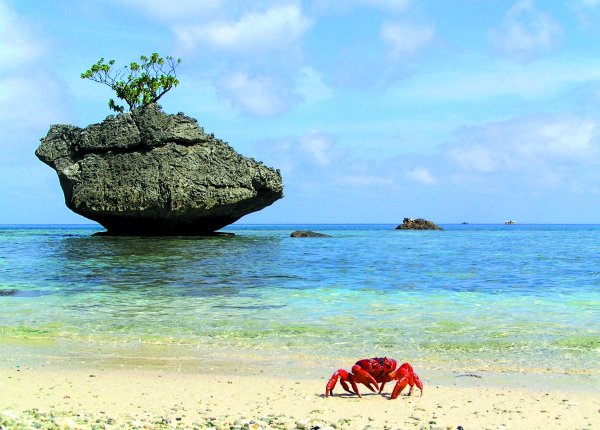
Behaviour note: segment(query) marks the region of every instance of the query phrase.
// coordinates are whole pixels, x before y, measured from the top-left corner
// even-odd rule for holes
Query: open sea
[[[76,225],[46,226],[0,226],[0,365],[59,363],[98,363],[104,366],[149,366],[211,370],[232,367],[239,369],[329,368],[350,367],[357,359],[383,355],[411,362],[416,369],[570,374],[587,375],[596,379],[600,374],[600,225],[516,225],[442,225],[445,231],[398,231],[391,225],[232,225],[222,231],[235,233],[235,237],[188,238],[184,237],[117,237],[91,236],[101,227]],[[307,229],[329,234],[331,238],[289,238],[291,231]]]

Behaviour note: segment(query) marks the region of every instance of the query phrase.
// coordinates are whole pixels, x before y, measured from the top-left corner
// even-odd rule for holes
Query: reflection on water
[[[310,226],[334,237],[319,239],[291,239],[288,234],[298,226],[242,226],[230,228],[236,237],[184,238],[120,237],[92,236],[94,229],[81,227],[0,228],[0,343],[47,340],[44,350],[56,352],[68,342],[70,354],[121,356],[140,355],[140,344],[148,347],[144,354],[169,354],[175,344],[181,356],[220,355],[224,351],[241,356],[260,349],[263,358],[272,353],[321,361],[381,355],[421,361],[433,366],[494,366],[501,369],[532,368],[593,372],[600,357],[600,253],[600,226],[448,226],[444,232],[398,232],[391,226]]]

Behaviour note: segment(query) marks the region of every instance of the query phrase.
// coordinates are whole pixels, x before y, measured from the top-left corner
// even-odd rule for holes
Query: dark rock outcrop
[[[262,209],[283,197],[283,187],[280,172],[252,159],[239,155],[226,143],[205,132],[194,119],[183,114],[169,115],[162,112],[159,106],[152,105],[129,112],[107,117],[102,123],[91,125],[83,129],[69,125],[53,125],[35,153],[39,159],[56,170],[65,196],[66,205],[75,212],[104,226],[110,234],[145,235],[201,235],[210,234],[248,214]]]
[[[408,218],[404,218],[403,223],[395,228],[401,230],[444,230],[434,223],[430,221],[421,218],[415,219]]]
[[[315,237],[320,238],[326,237],[330,237],[332,236],[326,234],[305,230],[299,230],[291,233],[290,237],[297,238],[311,238]]]
[[[12,296],[17,294],[18,292],[18,290],[14,289],[0,289],[0,296]]]

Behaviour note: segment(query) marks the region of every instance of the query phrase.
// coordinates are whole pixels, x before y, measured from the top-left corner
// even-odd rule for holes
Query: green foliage
[[[162,96],[172,88],[177,86],[179,82],[175,73],[175,68],[181,63],[181,59],[176,60],[170,56],[163,58],[159,57],[158,53],[154,53],[149,57],[140,55],[140,63],[133,62],[121,69],[114,69],[115,60],[106,61],[102,58],[88,70],[80,75],[82,79],[87,79],[107,85],[115,92],[117,97],[126,102],[130,110],[157,102]],[[119,105],[111,98],[108,103],[110,109],[119,112],[124,112],[124,106]]]

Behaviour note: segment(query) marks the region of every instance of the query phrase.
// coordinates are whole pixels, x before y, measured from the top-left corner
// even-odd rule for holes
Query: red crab
[[[381,393],[386,383],[394,380],[398,380],[391,394],[391,399],[396,399],[404,388],[409,384],[410,388],[408,395],[411,395],[415,384],[419,388],[422,396],[423,390],[423,385],[418,376],[414,372],[412,366],[408,363],[404,363],[398,369],[396,360],[385,357],[376,357],[368,359],[358,360],[352,368],[351,373],[343,369],[337,370],[332,376],[326,386],[326,397],[333,393],[333,389],[339,379],[344,390],[351,394],[355,394],[361,397],[356,383],[361,383],[374,392],[377,390]],[[354,392],[349,389],[348,382],[352,385]]]

